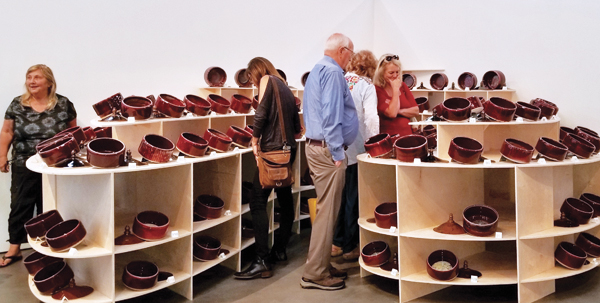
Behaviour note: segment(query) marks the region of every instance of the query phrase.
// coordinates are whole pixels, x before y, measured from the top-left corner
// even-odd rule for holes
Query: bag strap
[[[274,80],[274,76],[269,76],[274,90],[277,104],[278,108],[278,113],[280,124],[282,134],[283,144],[283,149],[286,150],[292,149],[290,148],[292,147],[287,144],[286,132],[282,110],[282,109],[279,90],[277,82]]]

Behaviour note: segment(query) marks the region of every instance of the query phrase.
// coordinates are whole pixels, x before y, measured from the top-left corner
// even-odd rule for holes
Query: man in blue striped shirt
[[[342,34],[336,33],[329,37],[326,43],[324,56],[311,70],[305,86],[303,104],[303,114],[306,131],[306,156],[318,198],[317,205],[317,213],[313,223],[308,255],[301,283],[302,288],[314,288],[328,290],[342,289],[345,285],[343,279],[347,278],[347,273],[336,269],[331,265],[330,259],[334,230],[340,207],[347,163],[345,148],[354,142],[358,132],[358,119],[354,103],[344,77],[343,69],[348,63],[353,54],[354,45],[350,39]]]

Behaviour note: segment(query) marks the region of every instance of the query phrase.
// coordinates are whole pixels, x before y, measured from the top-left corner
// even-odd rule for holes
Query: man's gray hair
[[[344,35],[340,33],[333,33],[327,40],[325,46],[325,51],[334,51],[341,47],[349,47],[349,45],[351,41],[349,38]]]

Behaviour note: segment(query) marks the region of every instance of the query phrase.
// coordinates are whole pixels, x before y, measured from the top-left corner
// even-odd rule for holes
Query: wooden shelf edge
[[[487,121],[483,122],[479,121],[477,122],[471,123],[467,121],[458,122],[440,121],[423,121],[409,122],[409,125],[433,125],[442,126],[446,125],[455,126],[463,126],[467,127],[478,126],[500,126],[498,127],[521,125],[536,125],[547,124],[560,123],[560,119],[557,115],[555,118],[552,118],[545,121],[540,120],[536,121],[527,121],[519,122],[515,121],[505,122]]]
[[[384,229],[379,227],[374,223],[367,222],[367,218],[359,218],[358,223],[360,227],[364,229],[375,233],[384,235],[392,237],[398,237],[398,230],[396,229],[394,233],[390,233],[390,229]]]
[[[49,247],[43,247],[40,242],[37,242],[28,237],[27,236],[29,245],[36,251],[48,256],[67,259],[92,258],[97,257],[108,256],[112,255],[112,251],[106,248],[94,245],[90,246],[86,245],[85,241],[82,243],[74,247],[78,251],[73,254],[69,254],[69,251],[61,252],[56,252],[52,251]]]
[[[191,275],[195,276],[225,261],[239,253],[240,251],[239,249],[235,249],[231,247],[222,244],[222,248],[225,249],[229,250],[230,253],[223,258],[224,259],[219,258],[213,259],[215,260],[205,261],[201,261],[194,259],[193,260],[193,274]]]
[[[241,249],[239,250],[243,250],[247,248],[255,243],[255,238],[242,238]]]
[[[362,259],[363,258],[359,258],[359,264],[361,268],[375,275],[391,279],[398,280],[399,280],[399,278],[398,274],[395,276],[392,275],[391,272],[385,271],[378,267],[369,266],[365,265]]]
[[[240,213],[236,212],[231,212],[231,215],[227,216],[223,216],[219,218],[215,219],[210,219],[202,221],[194,222],[193,223],[193,229],[194,227],[193,233],[195,233],[212,228],[212,227],[216,226],[240,216]]]
[[[538,282],[555,280],[560,278],[564,278],[574,276],[591,270],[599,266],[600,264],[599,262],[594,263],[592,259],[588,258],[589,264],[582,266],[582,268],[575,270],[568,269],[559,264],[556,263],[554,268],[536,275],[532,277],[526,279],[522,279],[520,283],[531,283]]]
[[[174,277],[174,282],[170,283],[166,281],[161,281],[156,283],[156,285],[149,289],[143,290],[131,290],[124,286],[123,281],[118,280],[115,289],[115,301],[119,301],[138,297],[154,292],[158,290],[166,288],[190,278],[192,277],[189,273],[179,272],[171,272]],[[168,267],[164,269],[168,272]]]
[[[184,231],[178,230],[179,234],[178,237],[174,237],[170,236],[172,230],[169,230],[166,237],[157,241],[147,241],[140,243],[128,245],[115,245],[115,249],[114,254],[120,254],[129,252],[134,251],[141,250],[152,247],[157,246],[177,240],[184,237],[187,237],[192,234],[190,231]]]
[[[35,285],[33,281],[33,276],[29,275],[28,278],[28,282],[31,293],[39,300],[43,302],[52,303],[63,303],[62,300],[56,300],[51,297],[51,295],[47,295],[41,294]],[[96,303],[113,302],[113,300],[107,296],[101,293],[96,290],[94,290],[91,294],[85,297],[77,299],[77,302]],[[78,285],[85,286],[90,286],[85,283],[81,283],[81,281],[79,281]]]
[[[523,240],[534,239],[549,238],[554,237],[574,234],[587,231],[596,227],[600,225],[600,220],[595,220],[587,224],[576,227],[569,228],[561,227],[553,227],[547,230],[542,231],[538,232],[525,236],[521,236],[520,239]]]
[[[433,231],[434,226],[400,234],[401,237],[415,238],[424,239],[439,240],[462,241],[466,241],[475,242],[480,241],[484,242],[501,241],[517,241],[516,232],[516,223],[513,221],[499,221],[498,231],[503,233],[502,238],[495,238],[495,235],[484,237],[480,237],[467,234],[452,235],[448,234],[443,234]]]

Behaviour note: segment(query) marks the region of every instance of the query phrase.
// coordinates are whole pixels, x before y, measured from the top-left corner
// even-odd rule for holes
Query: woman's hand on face
[[[402,81],[400,77],[398,77],[390,82],[390,84],[393,90],[395,91],[399,90],[402,84]]]

